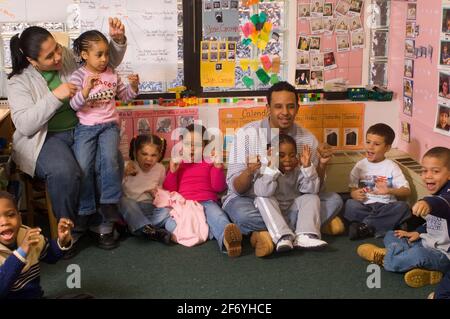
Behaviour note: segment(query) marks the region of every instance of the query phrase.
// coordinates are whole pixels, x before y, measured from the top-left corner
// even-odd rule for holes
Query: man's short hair
[[[286,91],[291,92],[295,95],[296,106],[298,106],[298,96],[295,87],[293,86],[289,83],[285,81],[282,81],[275,84],[270,88],[268,89],[267,96],[267,104],[270,106],[272,94],[274,92]]]
[[[391,127],[383,123],[378,123],[373,125],[367,130],[366,135],[369,134],[373,134],[378,135],[383,137],[386,145],[392,145],[393,142],[395,138],[395,133]]]
[[[428,157],[432,157],[440,159],[449,170],[450,170],[450,149],[445,147],[434,147],[427,151],[423,156],[423,158]]]

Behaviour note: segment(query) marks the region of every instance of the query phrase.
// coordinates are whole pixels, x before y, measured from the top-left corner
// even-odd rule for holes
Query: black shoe
[[[167,229],[160,228],[156,228],[150,225],[147,225],[142,228],[142,232],[145,237],[151,240],[162,242],[165,244],[170,244],[171,237],[171,233],[166,230]]]
[[[373,237],[375,233],[375,229],[372,227],[364,223],[354,222],[350,224],[349,229],[349,239],[352,240],[362,239],[370,237]]]
[[[94,237],[96,241],[97,246],[102,249],[109,250],[117,248],[119,244],[118,240],[114,238],[114,232],[109,233],[105,234],[101,234],[92,232],[92,234]]]

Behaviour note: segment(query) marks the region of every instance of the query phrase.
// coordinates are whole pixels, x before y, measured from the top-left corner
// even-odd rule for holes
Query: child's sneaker
[[[345,226],[343,222],[340,217],[336,216],[334,218],[322,227],[322,233],[328,235],[338,235],[343,234],[345,230]]]
[[[429,270],[416,268],[409,271],[404,275],[404,279],[406,284],[411,287],[416,288],[422,287],[428,285],[432,285],[436,284],[440,282],[443,276],[442,272],[437,271],[433,271]]]
[[[375,229],[371,226],[366,225],[368,224],[357,222],[353,222],[349,227],[349,239],[352,240],[362,239],[370,237],[373,237],[375,233]]]
[[[242,235],[237,225],[231,223],[225,226],[224,232],[223,243],[227,251],[229,257],[237,257],[241,255],[242,248],[241,243],[242,239]]]
[[[278,242],[276,246],[276,251],[280,253],[281,252],[285,252],[289,251],[293,249],[293,245],[292,241],[291,236],[287,235],[288,236],[283,236]]]
[[[357,254],[362,258],[370,262],[374,263],[378,265],[383,266],[384,260],[384,258],[386,254],[386,249],[377,246],[372,244],[363,244],[357,247]]]
[[[315,238],[311,235],[305,234],[299,234],[301,235],[297,235],[295,239],[293,244],[295,248],[300,249],[317,249],[325,247],[328,243],[324,241],[317,238]]]
[[[274,248],[274,244],[270,235],[268,231],[254,231],[251,236],[250,241],[253,248],[255,248],[255,255],[258,257],[262,257],[270,255],[273,252]]]
[[[169,245],[171,240],[171,233],[165,229],[161,228],[157,228],[151,225],[147,225],[142,228],[142,232],[145,237],[151,240],[158,241],[163,243],[167,245]]]

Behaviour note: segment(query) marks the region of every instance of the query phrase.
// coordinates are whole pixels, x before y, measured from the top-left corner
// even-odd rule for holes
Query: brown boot
[[[344,233],[345,229],[344,223],[342,221],[340,217],[337,216],[333,218],[328,223],[323,226],[321,230],[322,234],[331,235],[339,235]]]
[[[384,258],[386,254],[386,249],[384,248],[377,247],[376,245],[370,244],[361,244],[357,249],[357,254],[364,259],[370,262],[383,266],[384,260]]]
[[[237,257],[241,255],[242,248],[241,243],[242,239],[242,235],[237,225],[230,223],[225,227],[224,232],[223,243],[227,251],[229,257]]]
[[[411,287],[416,288],[422,287],[428,285],[432,285],[436,284],[440,282],[443,276],[442,272],[437,271],[433,271],[429,270],[416,268],[409,271],[404,275],[404,279],[406,284]]]
[[[250,241],[253,248],[255,248],[255,255],[258,257],[262,257],[270,255],[274,250],[274,244],[270,235],[268,231],[254,231],[251,236]]]

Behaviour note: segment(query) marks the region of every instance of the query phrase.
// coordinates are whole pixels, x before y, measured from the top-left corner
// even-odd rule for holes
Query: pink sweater
[[[204,201],[210,200],[217,201],[218,197],[217,193],[224,191],[227,187],[225,175],[223,169],[215,168],[212,163],[209,164],[204,161],[200,163],[186,163],[182,162],[177,172],[173,173],[169,170],[163,184],[163,188],[170,191],[175,191],[181,194],[184,198],[189,200]]]

